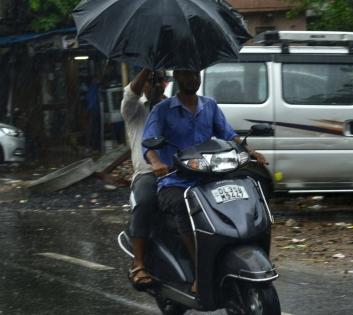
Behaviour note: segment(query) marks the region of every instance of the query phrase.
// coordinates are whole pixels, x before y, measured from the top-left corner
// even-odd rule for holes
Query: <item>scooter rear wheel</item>
[[[281,311],[279,299],[275,288],[272,283],[263,285],[239,283],[233,280],[228,282],[226,290],[222,291],[226,293],[224,297],[225,301],[226,311],[228,315],[281,315]]]
[[[168,299],[164,299],[160,297],[155,297],[156,302],[163,315],[184,315],[185,313],[188,309],[184,306],[178,303]]]

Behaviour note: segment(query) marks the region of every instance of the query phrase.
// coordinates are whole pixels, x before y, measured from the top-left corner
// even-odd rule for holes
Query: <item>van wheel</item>
[[[263,285],[238,283],[234,280],[228,281],[226,288],[223,291],[225,295],[224,298],[226,312],[230,315],[281,315],[281,310],[278,295],[272,283]]]
[[[184,315],[188,308],[184,306],[183,305],[168,299],[165,299],[157,296],[155,299],[158,306],[163,315]]]

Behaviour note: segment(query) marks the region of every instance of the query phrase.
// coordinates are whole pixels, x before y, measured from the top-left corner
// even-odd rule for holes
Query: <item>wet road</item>
[[[115,207],[63,209],[11,209],[0,203],[0,314],[83,314],[87,315],[110,314],[159,314],[153,300],[144,294],[138,294],[129,287],[126,281],[126,276],[128,261],[123,253],[118,249],[116,240],[117,232],[123,229],[127,219],[126,207],[121,204]],[[352,276],[326,274],[325,270],[312,270],[298,265],[280,267],[281,277],[276,283],[284,313],[296,315],[353,315],[353,299]]]

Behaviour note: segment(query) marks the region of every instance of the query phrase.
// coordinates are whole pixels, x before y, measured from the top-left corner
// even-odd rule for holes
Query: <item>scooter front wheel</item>
[[[227,314],[232,315],[281,315],[281,311],[280,304],[277,292],[272,283],[268,284],[262,284],[240,283],[234,280],[230,280],[227,284],[223,291],[225,296],[224,297],[225,307]]]
[[[184,306],[183,305],[173,301],[169,299],[167,299],[160,297],[156,296],[158,297],[155,297],[156,302],[163,315],[184,315],[188,309]]]

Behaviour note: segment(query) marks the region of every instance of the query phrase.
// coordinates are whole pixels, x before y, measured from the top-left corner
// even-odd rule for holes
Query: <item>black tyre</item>
[[[176,302],[172,301],[168,299],[164,299],[159,297],[156,297],[156,302],[159,308],[163,315],[184,315],[188,308]]]
[[[261,285],[257,284],[248,284],[238,283],[232,280],[227,283],[227,284],[223,291],[224,293],[224,301],[227,314],[232,315],[281,315],[281,311],[279,299],[276,290],[272,284]]]

